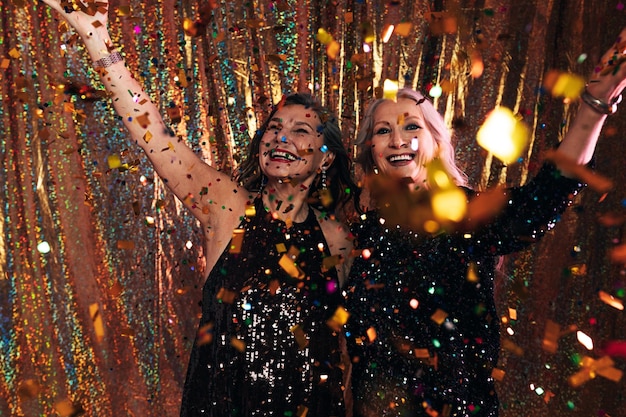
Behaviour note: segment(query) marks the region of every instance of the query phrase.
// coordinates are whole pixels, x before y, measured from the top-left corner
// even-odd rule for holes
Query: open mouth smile
[[[415,154],[411,153],[408,153],[404,154],[397,154],[389,156],[386,159],[392,164],[396,164],[400,165],[408,163],[413,161],[415,157]]]
[[[291,162],[299,160],[300,158],[294,154],[290,152],[280,149],[272,149],[270,152],[270,160],[279,162],[283,161],[284,162]]]

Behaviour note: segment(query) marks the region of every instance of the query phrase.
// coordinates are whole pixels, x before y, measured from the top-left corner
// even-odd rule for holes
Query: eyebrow
[[[295,120],[294,125],[297,126],[303,125],[308,127],[312,130],[315,130],[310,124],[304,121],[296,121]],[[283,123],[283,119],[278,117],[274,117],[269,120],[275,122],[282,124]]]

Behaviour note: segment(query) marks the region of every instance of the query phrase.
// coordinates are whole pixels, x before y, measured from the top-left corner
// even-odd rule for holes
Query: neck
[[[300,184],[295,184],[276,181],[268,183],[263,191],[262,196],[264,206],[269,210],[273,217],[284,221],[288,224],[291,222],[304,222],[308,216],[309,211],[309,207],[306,201],[308,194],[308,185],[302,188]]]

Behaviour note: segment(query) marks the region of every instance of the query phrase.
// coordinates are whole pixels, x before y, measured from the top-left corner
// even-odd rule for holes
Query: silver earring
[[[322,168],[321,177],[321,189],[326,190],[328,189],[327,184],[326,168],[324,167]]]

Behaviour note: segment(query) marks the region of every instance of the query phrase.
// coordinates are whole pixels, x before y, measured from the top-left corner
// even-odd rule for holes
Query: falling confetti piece
[[[370,342],[371,342],[375,341],[377,337],[377,333],[375,328],[373,327],[371,327],[367,329],[366,334],[369,341]]]
[[[546,160],[553,162],[560,170],[574,177],[587,184],[588,187],[600,193],[604,193],[613,189],[613,185],[612,181],[602,176],[595,173],[583,165],[578,164],[575,160],[562,153],[557,150],[551,150],[546,153]]]
[[[436,219],[442,222],[450,221],[455,222],[461,221],[465,215],[467,208],[467,198],[463,190],[456,186],[449,174],[447,172],[442,162],[439,158],[435,158],[426,165],[428,181],[430,185],[429,191],[433,213]]]
[[[245,231],[242,229],[234,229],[233,232],[231,242],[229,248],[229,253],[233,254],[237,254],[241,253],[241,248],[243,241]]]
[[[499,381],[503,381],[506,374],[507,373],[503,370],[498,368],[493,368],[492,371],[491,375],[493,379]]]
[[[127,250],[131,250],[135,248],[135,244],[134,241],[120,240],[118,240],[117,243],[117,247],[118,249]]]
[[[326,272],[330,270],[335,267],[341,263],[342,263],[342,259],[341,256],[337,255],[332,255],[334,256],[328,256],[322,259],[322,271]]]
[[[90,304],[89,309],[90,316],[93,324],[97,342],[101,342],[104,337],[104,326],[102,318],[99,307],[97,303],[92,303],[94,304]]]
[[[603,291],[599,291],[599,299],[608,305],[619,310],[624,310],[624,306],[622,301]]]
[[[589,350],[593,350],[593,342],[592,338],[588,336],[588,335],[581,331],[577,331],[577,339],[585,348]]]
[[[309,342],[309,341],[303,328],[299,325],[294,325],[290,330],[291,332],[294,336],[299,347],[299,349],[303,349],[307,347]]]
[[[73,404],[69,399],[65,399],[54,403],[54,407],[56,411],[60,417],[68,417],[77,416],[83,413],[82,407],[78,407]]]
[[[614,382],[618,382],[621,380],[623,373],[622,371],[614,367],[614,361],[608,356],[600,357],[602,358],[596,360],[590,357],[585,356],[581,362],[581,369],[577,372],[568,378],[568,382],[572,387],[576,388],[581,386],[585,383],[599,375]]]
[[[230,345],[238,351],[242,353],[245,351],[246,347],[246,343],[242,340],[233,337],[230,342]]]
[[[617,263],[626,264],[626,244],[623,244],[616,246],[610,250],[610,258],[613,263]]]
[[[237,293],[223,287],[218,291],[218,294],[216,295],[216,299],[220,302],[227,304],[233,304],[237,296]]]
[[[383,85],[383,98],[388,100],[392,100],[395,101],[397,96],[398,88],[398,81],[395,80],[385,79]]]
[[[402,23],[398,23],[395,27],[394,33],[395,33],[400,36],[404,37],[408,37],[410,35],[412,27],[412,23],[410,22],[400,22]]]
[[[552,353],[556,353],[558,349],[558,338],[559,340],[561,330],[560,325],[548,319],[544,331],[544,337],[542,343],[542,348],[547,352]]]
[[[23,380],[19,385],[17,393],[20,399],[23,400],[31,399],[37,397],[41,391],[41,386],[36,380],[32,379]]]
[[[484,63],[483,59],[482,54],[479,50],[474,50],[471,55],[470,59],[471,63],[470,73],[471,77],[475,79],[481,77],[484,71]]]
[[[197,334],[197,341],[198,345],[204,345],[211,344],[213,340],[213,331],[214,325],[212,322],[204,325],[199,328]]]
[[[116,169],[121,167],[122,165],[121,159],[119,155],[113,154],[114,155],[109,155],[107,159],[109,169]]]
[[[439,309],[438,309],[430,316],[431,320],[432,320],[439,325],[443,324],[443,323],[446,319],[448,317],[448,313],[443,310]]]
[[[321,28],[319,28],[317,33],[316,38],[319,42],[326,46],[333,42],[333,38],[325,29]]]
[[[477,143],[506,164],[510,164],[514,162],[519,158],[526,147],[529,139],[529,130],[525,124],[517,119],[511,110],[505,107],[498,106],[491,111],[477,133]]]
[[[287,253],[283,254],[279,261],[279,266],[288,274],[292,277],[299,279],[303,279],[305,276],[304,272],[296,265],[295,261],[299,255],[299,251],[296,247],[292,246]]]
[[[135,118],[135,121],[143,128],[147,128],[150,124],[148,112],[144,114],[139,116]]]

